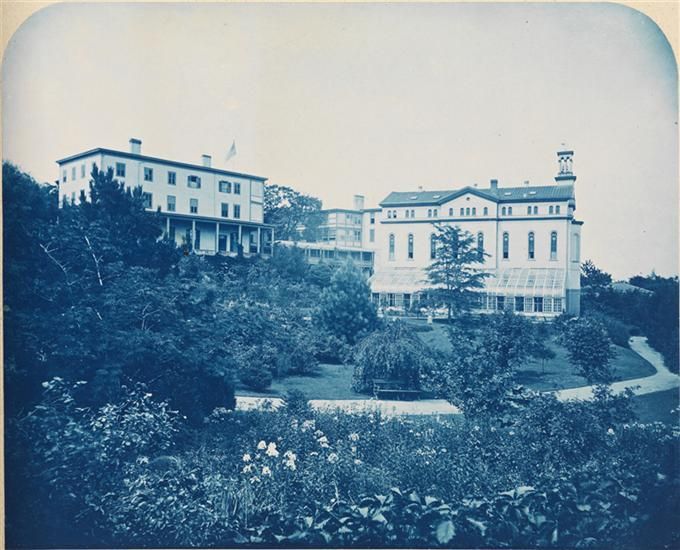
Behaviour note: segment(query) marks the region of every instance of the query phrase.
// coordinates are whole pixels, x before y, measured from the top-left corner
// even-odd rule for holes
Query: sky
[[[13,35],[3,60],[3,155],[42,182],[58,178],[56,159],[99,146],[128,151],[128,138],[140,138],[144,154],[200,164],[201,153],[213,155],[213,166],[255,174],[322,199],[325,207],[351,207],[353,194],[364,194],[367,206],[375,206],[392,191],[451,189],[476,184],[484,188],[493,177],[503,186],[552,184],[558,167],[556,153],[565,144],[575,151],[577,218],[584,221],[581,254],[618,278],[655,271],[662,276],[678,274],[678,78],[676,60],[662,32],[649,18],[630,8],[607,4],[59,4],[36,13]],[[225,164],[226,153],[235,139],[238,154]]]

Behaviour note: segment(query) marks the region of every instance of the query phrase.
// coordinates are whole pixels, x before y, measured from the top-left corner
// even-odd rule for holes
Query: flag
[[[236,149],[235,142],[234,140],[226,156],[225,162],[229,161],[231,158],[235,156],[237,152]]]

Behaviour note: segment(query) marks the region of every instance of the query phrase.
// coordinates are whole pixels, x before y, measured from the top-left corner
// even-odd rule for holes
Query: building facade
[[[559,151],[558,155],[559,171],[554,184],[541,186],[500,187],[497,180],[491,180],[488,188],[468,187],[454,190],[401,192],[393,192],[381,202],[379,211],[365,214],[370,224],[370,216],[375,217],[375,253],[374,272],[370,280],[374,300],[384,307],[409,309],[428,286],[426,271],[436,254],[434,237],[437,225],[454,225],[474,236],[477,244],[487,255],[483,268],[488,274],[484,289],[479,292],[478,310],[486,311],[510,310],[532,316],[549,317],[565,312],[578,315],[580,308],[580,254],[582,222],[575,219],[575,177],[572,167],[573,151]]]
[[[131,139],[129,152],[97,148],[58,160],[59,170],[59,200],[74,203],[78,201],[82,190],[88,193],[90,174],[94,164],[101,170],[112,169],[116,179],[131,188],[142,186],[146,209],[160,211],[164,220],[164,232],[179,245],[190,244],[195,252],[202,254],[219,254],[272,255],[274,232],[272,227],[263,223],[264,185],[267,178],[214,168],[209,155],[203,155],[201,164],[193,164],[142,155],[140,139]]]

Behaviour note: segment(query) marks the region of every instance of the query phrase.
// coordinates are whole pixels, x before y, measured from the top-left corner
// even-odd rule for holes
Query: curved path
[[[357,399],[355,400],[309,400],[310,405],[315,409],[328,411],[341,410],[348,412],[361,412],[380,411],[384,416],[407,415],[424,415],[459,414],[460,410],[444,400],[393,401],[370,399]],[[657,370],[656,374],[647,377],[616,382],[610,386],[615,393],[622,393],[626,388],[631,388],[636,396],[680,387],[680,377],[668,370],[664,363],[662,356],[648,345],[646,337],[631,337],[630,342],[631,349],[652,365]],[[238,396],[236,408],[240,410],[261,409],[268,406],[275,409],[283,405],[283,399],[277,398],[243,397]],[[587,400],[592,398],[592,385],[576,388],[554,391],[560,401],[572,400]]]

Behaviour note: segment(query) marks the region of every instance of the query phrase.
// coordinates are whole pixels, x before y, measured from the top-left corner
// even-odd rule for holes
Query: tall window
[[[484,207],[483,211],[483,215],[486,216],[488,215],[488,207]]]
[[[229,204],[227,203],[221,203],[221,217],[227,218],[228,216],[229,218]]]
[[[555,208],[555,212],[556,214],[560,214],[560,205],[556,205]]]
[[[389,260],[394,260],[395,258],[395,238],[394,234],[390,234],[389,237]]]
[[[187,179],[187,185],[189,188],[200,189],[201,187],[201,178],[198,176],[193,175],[189,175]]]
[[[387,218],[390,219],[392,218],[392,214],[391,210],[388,210],[387,214]]]
[[[508,208],[508,215],[511,216],[512,214],[512,208],[510,205]]]
[[[375,229],[371,228],[369,231],[369,241],[371,242],[375,242]]]
[[[460,216],[464,216],[464,208],[460,208]]]
[[[531,213],[531,206],[527,206],[527,215],[530,215]]]
[[[75,180],[76,178],[76,168],[74,165],[72,168],[72,180]]]
[[[549,214],[553,214],[554,208],[551,204],[549,207]]]
[[[167,184],[170,185],[176,185],[176,173],[171,171],[168,172]]]
[[[408,259],[413,259],[414,255],[414,238],[413,234],[409,234],[408,237],[408,242],[407,255]]]
[[[535,259],[535,237],[534,232],[529,232],[528,237],[528,259],[532,260]]]
[[[470,209],[468,206],[465,211],[465,215],[468,216],[470,215]]]
[[[502,207],[501,212],[502,215],[506,215],[507,211],[506,207]]]
[[[152,194],[150,193],[144,192],[146,193],[142,193],[142,199],[144,208],[148,209],[152,208]]]
[[[190,213],[197,213],[198,211],[198,199],[192,198],[190,200]]]
[[[66,182],[67,180],[67,171],[65,168],[62,173],[62,182]]]
[[[231,182],[227,181],[220,181],[219,184],[219,191],[223,193],[231,193]]]
[[[472,207],[472,215],[475,216],[476,216],[476,207]]]
[[[413,209],[411,209],[411,218],[414,218],[415,216],[415,210]]]
[[[86,168],[85,164],[82,164],[81,167],[81,178],[84,178],[86,174]]]
[[[538,206],[534,206],[533,209],[533,214],[536,215],[538,214]]]
[[[550,245],[550,259],[552,260],[556,260],[557,258],[557,233],[558,232],[555,231],[551,232]]]
[[[432,217],[432,210],[430,209],[428,209],[427,213],[427,217]]]
[[[149,167],[145,167],[144,170],[144,181],[147,181],[152,182],[153,180],[153,169]]]
[[[241,210],[241,206],[237,204],[235,204],[233,208],[233,217],[236,219],[240,219]]]
[[[172,195],[168,195],[167,198],[167,211],[170,212],[175,212],[176,210],[176,197]]]
[[[453,208],[449,208],[449,216],[452,217],[453,215]]]
[[[438,211],[439,210],[435,209],[433,211],[433,217],[438,217]]]
[[[233,190],[234,194],[241,194],[241,183],[237,182],[234,182],[233,186]]]
[[[115,166],[116,176],[117,177],[125,177],[126,175],[126,167],[125,163],[123,163],[117,162]]]
[[[431,234],[430,239],[430,259],[435,259],[436,257],[437,247],[436,236],[435,234]]]
[[[509,236],[508,232],[504,232],[502,238],[502,255],[503,259],[509,259]]]
[[[405,217],[408,218],[410,217],[410,211],[407,209],[405,212]]]
[[[371,213],[370,216],[370,223],[371,225],[375,224],[375,214]]]
[[[578,234],[574,232],[573,236],[572,259],[572,261],[577,262],[579,262],[580,258],[580,238]]]
[[[477,245],[478,261],[483,263],[484,259],[484,236],[482,232],[477,233]]]

